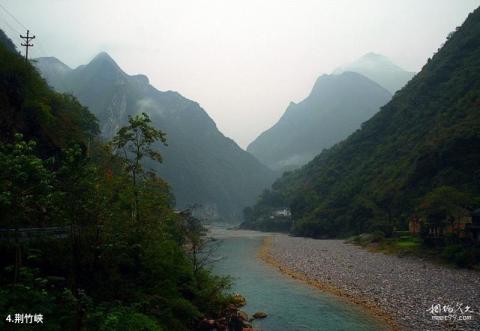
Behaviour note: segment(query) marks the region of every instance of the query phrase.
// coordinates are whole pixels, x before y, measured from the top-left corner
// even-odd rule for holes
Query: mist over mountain
[[[390,59],[382,55],[371,52],[366,54],[355,61],[347,65],[338,68],[333,71],[333,74],[340,74],[346,71],[350,71],[359,73],[371,79],[387,89],[393,94],[402,87],[414,76],[414,72],[408,72],[392,62]]]
[[[361,123],[367,120],[378,111],[380,107],[390,100],[391,94],[385,89],[373,81],[360,74],[352,72],[347,72],[337,75],[323,75],[318,78],[309,96],[298,104],[292,102],[278,122],[274,126],[263,133],[248,146],[247,150],[268,166],[276,170],[286,170],[298,167],[308,162],[324,149],[329,147],[343,139],[360,127]]]
[[[103,137],[109,139],[127,122],[128,116],[144,111],[149,114],[155,126],[167,133],[167,147],[159,145],[164,161],[162,165],[154,166],[159,175],[171,184],[179,209],[194,204],[201,204],[210,216],[232,219],[239,217],[241,209],[254,201],[255,196],[273,181],[274,174],[251,155],[243,150],[232,140],[224,136],[217,128],[215,123],[197,103],[188,99],[173,91],[160,92],[149,84],[148,78],[143,75],[127,75],[107,53],[100,53],[89,63],[73,70],[54,57],[36,59],[35,64],[49,84],[58,91],[71,93],[75,96],[97,116]]]

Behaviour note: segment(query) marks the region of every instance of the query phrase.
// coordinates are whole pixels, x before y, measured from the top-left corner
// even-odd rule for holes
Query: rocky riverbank
[[[245,306],[247,302],[243,296],[237,293],[233,295],[232,302],[223,313],[221,317],[214,319],[204,318],[200,320],[195,328],[198,331],[262,331],[261,329],[253,328],[251,323],[256,319],[266,318],[268,314],[261,311],[257,312],[250,317],[246,312],[240,309]]]
[[[360,305],[385,322],[394,330],[480,330],[480,273],[472,270],[457,270],[412,257],[400,257],[371,252],[339,240],[319,240],[281,235],[275,235],[265,239],[260,255],[264,261],[277,267],[286,274]],[[460,318],[467,319],[460,322]]]

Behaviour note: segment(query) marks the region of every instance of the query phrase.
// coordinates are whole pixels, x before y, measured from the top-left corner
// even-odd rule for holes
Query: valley
[[[283,331],[480,330],[480,4],[478,0],[416,2],[367,0],[348,2],[319,0],[299,2],[157,1],[22,1],[4,0],[0,5],[0,287],[0,329],[64,331]]]

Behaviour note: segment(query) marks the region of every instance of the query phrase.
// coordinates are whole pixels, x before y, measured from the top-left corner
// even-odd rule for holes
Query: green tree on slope
[[[152,144],[159,141],[166,145],[166,134],[152,126],[150,117],[145,113],[133,117],[129,116],[128,125],[120,129],[113,139],[112,143],[114,150],[122,159],[125,165],[126,171],[131,174],[134,197],[132,215],[139,225],[140,220],[139,201],[139,192],[138,188],[139,180],[145,177],[146,173],[141,162],[145,155],[156,162],[162,162],[162,158],[160,153],[152,149]]]

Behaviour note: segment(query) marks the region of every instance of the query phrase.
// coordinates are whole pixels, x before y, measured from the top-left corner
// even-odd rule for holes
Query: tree
[[[18,282],[19,270],[22,264],[21,257],[21,244],[18,237],[19,228],[27,226],[40,225],[34,221],[39,220],[45,221],[47,216],[47,211],[52,205],[52,196],[53,192],[52,183],[54,178],[54,174],[48,170],[46,165],[48,162],[38,158],[35,154],[36,143],[33,141],[25,141],[22,134],[15,134],[15,142],[11,144],[6,144],[0,143],[0,169],[2,169],[0,176],[0,226],[15,228],[15,238],[16,254],[14,276],[14,281]]]
[[[152,149],[152,145],[158,141],[166,145],[166,134],[152,126],[150,118],[146,113],[142,113],[133,117],[129,116],[128,121],[128,125],[120,129],[111,142],[115,153],[121,157],[124,163],[126,171],[131,175],[134,196],[132,216],[139,224],[140,221],[138,184],[139,179],[145,178],[145,172],[141,162],[145,156],[160,163],[163,161],[160,153]]]
[[[191,260],[194,274],[196,277],[200,270],[204,269],[208,264],[212,263],[212,256],[217,248],[214,244],[212,238],[207,236],[208,229],[202,224],[202,220],[194,215],[195,210],[202,207],[200,204],[194,204],[179,213],[179,223],[182,229],[184,242],[184,247]]]

